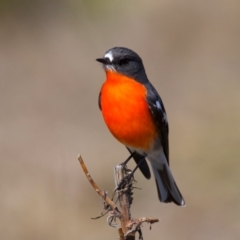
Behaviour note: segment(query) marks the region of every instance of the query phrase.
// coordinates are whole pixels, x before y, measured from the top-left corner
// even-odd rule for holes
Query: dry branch
[[[133,198],[132,197],[132,183],[133,179],[129,178],[127,183],[125,184],[123,189],[118,190],[118,187],[122,180],[126,178],[129,173],[124,166],[120,165],[116,165],[114,172],[115,181],[117,197],[119,208],[117,206],[107,195],[105,191],[100,190],[100,189],[91,177],[81,156],[79,156],[78,159],[85,174],[90,183],[95,190],[102,198],[108,207],[109,216],[107,220],[109,225],[116,228],[116,225],[113,225],[112,221],[119,217],[122,226],[118,228],[118,232],[120,240],[135,240],[135,233],[138,232],[139,234],[139,239],[143,239],[142,236],[141,227],[142,223],[146,222],[152,224],[158,222],[159,220],[154,218],[150,218],[144,217],[137,219],[131,218],[130,206],[131,206]]]

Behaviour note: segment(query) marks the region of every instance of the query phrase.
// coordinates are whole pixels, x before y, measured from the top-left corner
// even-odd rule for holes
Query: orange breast
[[[134,148],[139,148],[145,150],[149,150],[154,140],[157,135],[156,127],[153,121],[146,99],[147,90],[143,85],[125,76],[119,74],[115,72],[107,71],[107,80],[103,85],[101,91],[101,105],[103,117],[107,126],[113,135],[122,143],[127,146]]]

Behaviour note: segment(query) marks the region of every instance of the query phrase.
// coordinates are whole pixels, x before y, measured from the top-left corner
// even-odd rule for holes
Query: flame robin
[[[105,122],[110,131],[117,140],[126,146],[131,154],[129,158],[133,157],[144,176],[148,179],[151,177],[148,165],[145,159],[146,157],[151,164],[157,185],[159,200],[164,203],[173,202],[180,206],[184,206],[185,202],[175,182],[169,166],[169,151],[168,134],[169,130],[166,112],[162,101],[159,95],[147,77],[142,60],[137,53],[129,49],[121,47],[114,47],[106,52],[103,58],[95,59],[99,62],[102,63],[106,73],[106,80],[103,84],[99,96],[99,105]]]

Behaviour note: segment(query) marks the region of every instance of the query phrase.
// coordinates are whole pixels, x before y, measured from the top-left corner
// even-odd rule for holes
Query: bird
[[[106,52],[103,57],[95,59],[102,64],[106,74],[106,79],[102,86],[99,94],[98,103],[100,109],[104,120],[108,128],[114,137],[127,148],[130,154],[129,160],[132,156],[143,175],[150,180],[151,174],[146,159],[148,160],[152,168],[156,183],[160,202],[167,203],[172,202],[179,206],[185,206],[185,201],[177,186],[169,166],[169,138],[168,140],[169,128],[166,111],[160,96],[149,80],[146,74],[142,59],[138,54],[129,48],[121,47],[113,47]]]

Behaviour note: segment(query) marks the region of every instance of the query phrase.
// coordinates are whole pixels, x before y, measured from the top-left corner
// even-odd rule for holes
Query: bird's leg
[[[128,158],[122,163],[121,164],[121,165],[126,166],[126,165],[130,160],[136,153],[135,151],[133,152],[132,152]]]

